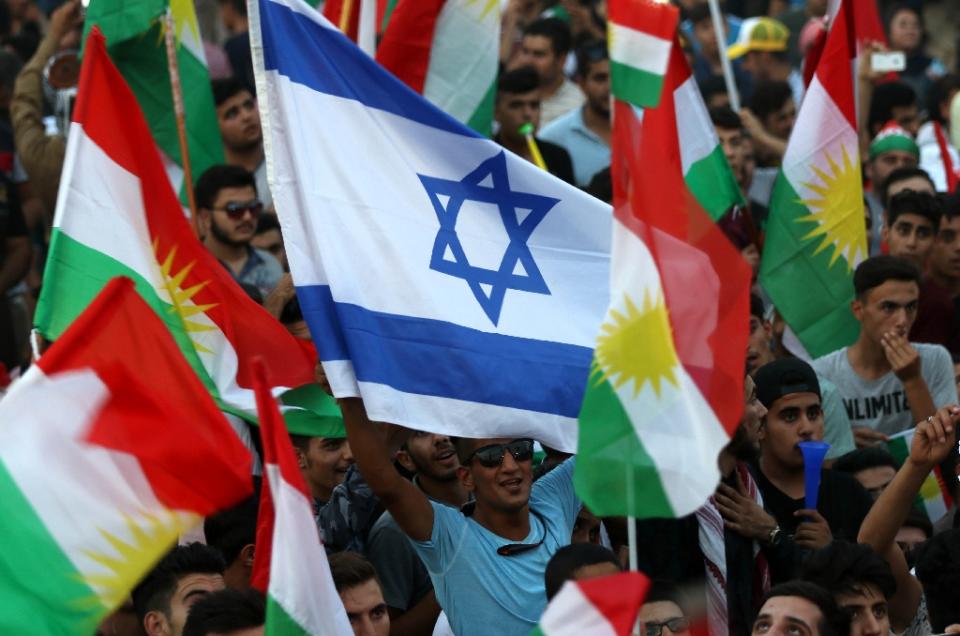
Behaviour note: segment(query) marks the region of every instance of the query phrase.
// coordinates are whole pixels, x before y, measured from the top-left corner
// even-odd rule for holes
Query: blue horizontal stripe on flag
[[[323,26],[282,4],[268,0],[259,0],[261,29],[265,71],[274,70],[296,82],[319,92],[354,100],[372,108],[383,110],[438,129],[464,136],[479,137],[477,133],[456,120],[419,95],[365,54],[340,32]]]
[[[383,384],[403,392],[477,402],[575,418],[579,413],[593,352],[587,347],[489,333],[442,321],[376,312],[351,304],[334,302],[328,285],[296,287],[301,309],[313,335],[321,360],[351,360],[358,381]]]

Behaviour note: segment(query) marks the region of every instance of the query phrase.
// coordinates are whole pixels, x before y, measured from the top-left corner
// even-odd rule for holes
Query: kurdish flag
[[[614,220],[611,274],[611,303],[595,348],[593,374],[582,406],[575,483],[579,495],[594,513],[603,516],[670,517],[686,515],[702,505],[719,481],[716,457],[738,424],[743,404],[742,385],[751,274],[749,268],[713,221],[740,200],[739,190],[679,44],[674,44],[660,105],[641,114],[615,94],[612,176],[614,187]]]
[[[0,402],[0,492],[5,506],[0,519],[0,599],[0,633],[37,635],[92,634],[101,620],[127,598],[132,588],[177,541],[178,536],[215,511],[225,508],[251,494],[250,456],[189,367],[165,325],[135,291],[131,280],[114,279]]]
[[[458,0],[400,0],[392,12],[388,26],[377,50],[377,60],[406,84],[456,119],[485,136],[491,136],[499,61],[500,14],[498,1]]]
[[[924,481],[917,496],[916,507],[924,512],[931,523],[935,523],[944,517],[953,505],[953,500],[942,476],[940,467],[936,466]],[[890,436],[887,442],[888,449],[901,465],[908,459],[915,428]]]
[[[255,369],[255,387],[263,445],[265,486],[261,495],[253,580],[261,583],[268,578],[265,632],[266,636],[351,636],[353,631],[332,579],[325,552],[319,537],[312,511],[312,501],[302,474],[299,469],[286,427],[267,383],[264,368],[258,359]]]
[[[650,584],[649,580],[640,572],[625,572],[617,575],[566,582],[549,604],[536,628],[531,632],[531,636],[578,636],[586,634],[593,636],[629,636],[632,632],[640,609]]]
[[[259,354],[267,360],[273,386],[295,387],[313,381],[314,362],[275,319],[248,297],[210,253],[197,240],[168,181],[136,99],[106,53],[103,37],[96,29],[89,35],[68,142],[49,253],[35,319],[37,328],[49,340],[57,339],[113,276],[133,278],[139,293],[163,320],[193,370],[224,410],[250,418],[255,409],[248,358]]]
[[[612,92],[620,99],[644,107],[655,107],[659,102],[679,16],[679,10],[673,5],[653,0],[611,0],[608,7],[608,35]]]
[[[135,95],[146,118],[156,144],[162,152],[171,182],[178,191],[183,187],[182,160],[174,111],[164,34],[166,13],[168,6],[176,23],[177,57],[184,102],[186,130],[192,173],[195,179],[212,165],[224,163],[222,146],[202,40],[192,0],[91,0],[87,8],[85,23],[85,37],[94,26],[98,26],[110,44],[110,55]]]
[[[823,52],[803,102],[774,187],[759,278],[780,313],[812,356],[818,357],[854,342],[859,332],[859,324],[849,308],[853,298],[852,271],[867,255],[852,62],[856,54],[853,33],[853,2],[843,0],[832,23]]]

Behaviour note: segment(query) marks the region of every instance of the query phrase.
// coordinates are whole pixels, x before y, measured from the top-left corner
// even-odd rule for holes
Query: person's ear
[[[170,633],[168,622],[164,613],[158,610],[151,610],[144,616],[143,623],[143,627],[147,636],[168,636]]]
[[[240,554],[241,564],[246,568],[252,568],[253,566],[255,554],[255,544],[247,544],[241,549]]]
[[[858,298],[855,297],[853,301],[851,301],[851,310],[853,314],[858,321],[862,321],[863,314],[864,308],[862,301]]]
[[[302,470],[307,468],[307,460],[306,455],[302,449],[297,446],[294,446],[295,455],[297,459],[298,467]]]
[[[457,475],[462,485],[467,492],[473,492],[475,488],[475,483],[470,468],[462,465],[457,468]]]
[[[411,473],[416,473],[416,467],[411,458],[408,451],[402,450],[396,451],[395,461],[407,471]]]
[[[881,238],[885,243],[889,244],[890,229],[886,222],[884,222],[881,227],[881,232],[880,230]]]

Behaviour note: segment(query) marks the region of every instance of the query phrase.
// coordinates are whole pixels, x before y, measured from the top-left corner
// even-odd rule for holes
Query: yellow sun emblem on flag
[[[817,196],[800,200],[812,213],[798,218],[797,222],[817,223],[816,227],[802,237],[803,241],[821,238],[814,255],[832,246],[833,250],[830,259],[830,267],[843,255],[848,272],[858,261],[858,255],[866,254],[866,239],[860,169],[851,159],[845,146],[841,146],[841,161],[839,165],[829,153],[825,153],[829,172],[816,165],[811,166],[820,183],[806,182],[801,183]]]
[[[479,3],[483,3],[483,8],[480,17],[481,21],[487,17],[490,13],[492,11],[499,8],[500,0],[466,0],[466,5],[474,5]]]
[[[98,529],[100,534],[114,550],[114,554],[108,554],[104,551],[83,550],[83,554],[102,566],[105,571],[78,575],[80,579],[97,593],[97,601],[112,609],[120,606],[141,578],[176,541],[180,534],[199,522],[201,517],[197,515],[171,512],[159,516],[144,512],[133,517],[124,513],[124,523],[129,532],[129,538],[122,538],[103,529]]]
[[[649,290],[644,295],[643,309],[638,309],[629,296],[625,296],[625,312],[620,312],[611,308],[608,320],[602,325],[595,352],[594,378],[597,383],[609,379],[617,389],[632,380],[634,397],[638,395],[645,384],[649,383],[659,398],[666,382],[678,387],[676,372],[678,362],[669,321],[661,292],[656,291],[652,298]]]
[[[189,333],[195,333],[215,330],[217,327],[190,319],[217,306],[217,303],[207,304],[190,304],[191,299],[202,290],[210,281],[204,281],[186,289],[180,289],[183,283],[195,264],[195,260],[189,263],[177,272],[173,271],[173,265],[176,257],[177,247],[173,246],[161,263],[158,242],[155,238],[153,242],[153,249],[160,267],[160,272],[163,282],[163,287],[167,292],[170,298],[171,306],[167,311],[179,314],[184,329]],[[210,349],[191,338],[192,343],[197,351],[208,353],[213,353]]]

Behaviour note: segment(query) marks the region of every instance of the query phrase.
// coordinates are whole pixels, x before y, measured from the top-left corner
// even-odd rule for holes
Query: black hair
[[[241,80],[236,77],[229,77],[215,79],[211,81],[211,85],[213,93],[215,106],[219,106],[228,99],[244,91],[250,91],[247,87]]]
[[[586,78],[592,64],[609,59],[609,54],[606,42],[602,40],[590,40],[579,46],[576,51],[576,58],[577,64],[576,75],[580,78]]]
[[[910,511],[902,526],[920,529],[928,540],[933,534],[933,526],[925,513],[914,506]]]
[[[672,602],[679,606],[684,612],[687,604],[685,596],[678,585],[670,581],[659,579],[653,579],[644,600],[645,603],[660,602],[667,601]]]
[[[920,43],[921,48],[924,46],[926,33],[922,14],[918,9],[906,2],[898,2],[890,6],[886,14],[884,22],[884,28],[886,36],[889,40],[891,27],[893,20],[897,14],[903,11],[908,11],[914,14],[917,18],[920,24],[921,31],[923,36]]]
[[[762,321],[764,320],[765,312],[765,307],[762,299],[755,293],[751,292],[750,297],[750,316],[755,317]]]
[[[793,99],[793,94],[789,84],[785,81],[771,80],[764,80],[756,83],[750,102],[750,109],[757,117],[762,122],[771,114],[783,108],[789,99]]]
[[[901,81],[884,82],[876,86],[871,100],[868,117],[868,129],[872,138],[888,122],[893,118],[893,108],[906,107],[917,104],[917,95],[911,86]]]
[[[297,297],[293,296],[283,307],[279,320],[284,325],[288,325],[305,320]]]
[[[224,559],[218,550],[197,542],[177,546],[167,553],[153,569],[132,591],[132,601],[141,625],[148,611],[160,611],[168,615],[170,601],[180,579],[188,574],[223,574],[225,567]]]
[[[572,45],[572,37],[569,25],[564,21],[558,18],[551,17],[538,19],[526,27],[523,32],[523,36],[542,36],[550,39],[553,52],[558,57],[563,55],[569,52]]]
[[[761,607],[771,598],[792,596],[802,598],[817,606],[823,616],[818,626],[819,636],[848,636],[850,626],[850,618],[837,605],[832,595],[821,587],[808,581],[794,580],[779,584],[770,589],[763,599]]]
[[[17,54],[4,50],[0,50],[0,86],[6,91],[11,98],[13,94],[15,81],[23,65]]]
[[[802,580],[814,583],[825,589],[835,596],[839,594],[863,594],[866,584],[871,584],[877,587],[885,598],[890,598],[896,590],[896,581],[886,561],[867,545],[857,544],[840,539],[836,539],[825,547],[810,554],[803,563],[801,575]]]
[[[622,566],[616,556],[610,549],[596,544],[586,543],[576,543],[567,545],[561,548],[550,558],[544,573],[544,577],[547,599],[552,599],[559,591],[565,582],[574,579],[576,571],[582,567],[605,563],[612,563],[622,570]],[[647,598],[649,602],[649,593]]]
[[[727,95],[728,93],[725,81],[722,76],[715,75],[711,75],[698,82],[698,87],[703,97],[704,102],[709,105],[710,98],[717,94]]]
[[[227,188],[252,187],[256,192],[256,185],[254,175],[240,166],[223,164],[211,166],[197,179],[194,190],[197,209],[212,209],[220,190]]]
[[[942,217],[941,221],[946,220],[951,220],[960,216],[960,193],[938,193],[937,195],[941,205]]]
[[[924,543],[918,552],[915,571],[922,585],[927,605],[929,619],[934,633],[942,633],[949,624],[960,623],[960,529],[951,529],[934,536]]]
[[[929,174],[923,169],[916,167],[901,167],[892,171],[880,186],[878,192],[879,198],[885,207],[888,203],[888,193],[891,186],[898,182],[914,178],[922,178],[926,180],[930,183],[932,189],[935,190],[935,185]]]
[[[686,16],[692,25],[696,25],[704,21],[712,19],[709,3],[701,3],[693,6],[690,10],[686,12]]]
[[[247,11],[246,2],[243,0],[218,0],[218,4],[224,5],[228,5],[241,16],[247,16]]]
[[[888,255],[879,255],[868,258],[859,264],[854,273],[853,282],[856,296],[862,300],[867,292],[890,280],[920,283],[920,272],[913,263],[903,259]]]
[[[234,506],[210,516],[204,520],[204,535],[208,545],[219,550],[223,556],[227,566],[231,565],[239,556],[244,547],[255,543],[258,511],[258,497],[254,495]]]
[[[272,230],[282,231],[277,215],[268,213],[259,214],[257,221],[256,234],[259,235]]]
[[[933,194],[925,192],[920,192],[910,189],[904,189],[891,197],[886,207],[887,211],[886,217],[888,225],[892,227],[898,217],[904,214],[914,214],[923,217],[931,222],[935,233],[938,230],[942,215],[942,209],[939,199]]]
[[[500,74],[497,83],[497,89],[498,93],[522,94],[538,89],[540,85],[540,81],[536,71],[533,67],[528,66],[524,66]]]
[[[950,98],[950,94],[960,88],[960,75],[949,73],[939,78],[932,83],[928,91],[926,109],[928,118],[941,124],[947,124],[941,113],[941,104]]]
[[[182,632],[182,636],[208,636],[212,634],[223,634],[264,625],[266,616],[264,595],[253,587],[245,590],[225,589],[208,593],[194,603],[190,608]]]
[[[833,466],[834,470],[852,475],[867,469],[887,466],[899,471],[900,466],[895,458],[885,448],[877,447],[863,447],[850,452],[837,459]]]
[[[711,121],[715,127],[734,130],[739,130],[743,128],[742,120],[739,115],[728,106],[720,106],[709,109],[709,114]]]
[[[379,582],[375,568],[367,558],[356,552],[345,551],[330,555],[329,563],[333,581],[338,592],[353,588],[372,580]]]
[[[475,440],[471,438],[461,437],[450,437],[451,441],[457,454],[459,462],[463,465],[467,464],[470,456],[475,448]]]
[[[586,186],[585,191],[596,198],[609,204],[612,203],[613,195],[613,189],[611,173],[609,166],[599,171],[592,176],[588,185]]]

